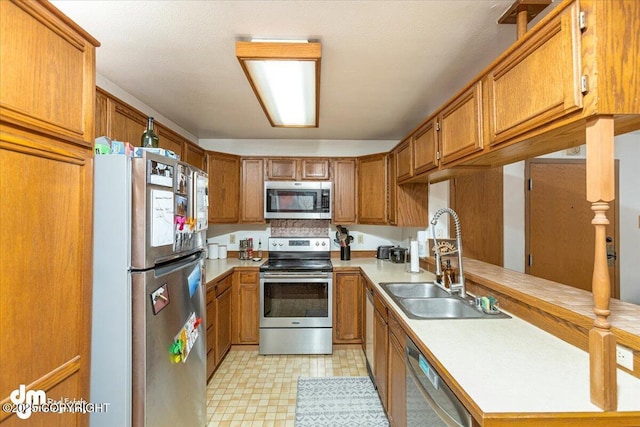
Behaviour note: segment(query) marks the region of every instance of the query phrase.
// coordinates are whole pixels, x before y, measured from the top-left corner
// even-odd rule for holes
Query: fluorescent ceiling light
[[[236,42],[236,55],[272,127],[318,127],[318,118],[321,47],[320,43],[289,41],[255,41],[250,42]]]

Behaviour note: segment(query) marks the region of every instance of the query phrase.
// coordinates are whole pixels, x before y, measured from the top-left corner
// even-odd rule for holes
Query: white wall
[[[525,272],[525,222],[524,201],[525,197],[524,176],[524,161],[512,164],[503,166],[503,210],[504,230],[503,235],[504,267],[521,272]]]
[[[279,140],[257,139],[200,139],[199,143],[204,149],[246,156],[267,156],[334,157],[338,156],[351,157],[390,151],[399,141],[381,140]]]

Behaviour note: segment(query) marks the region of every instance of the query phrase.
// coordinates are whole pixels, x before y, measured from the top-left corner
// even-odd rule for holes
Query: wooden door
[[[361,311],[362,287],[359,273],[336,273],[335,277],[334,310],[335,315],[334,330],[334,343],[360,343],[362,338],[362,315]]]
[[[359,223],[366,224],[386,224],[387,216],[386,193],[387,179],[386,174],[387,162],[385,153],[381,153],[360,157],[357,162],[358,172],[358,217]]]
[[[172,151],[183,159],[183,151],[187,141],[181,136],[164,126],[154,121],[154,131],[157,135],[159,139],[159,147]],[[139,144],[133,144],[138,146]]]
[[[199,168],[204,171],[206,171],[206,154],[204,149],[200,147],[193,143],[187,142],[183,148],[184,161],[194,166]]]
[[[396,170],[397,166],[396,159],[396,151],[391,151],[387,157],[387,221],[389,225],[397,225],[397,216],[398,206],[397,201],[398,197],[397,174]]]
[[[459,216],[461,224],[463,253],[464,256],[500,266],[504,265],[503,240],[504,227],[503,214],[503,167],[498,167],[454,178],[450,182],[450,190],[451,206]],[[451,220],[450,237],[455,239],[455,228]]]
[[[113,99],[109,99],[110,111],[110,122],[108,125],[108,135],[111,139],[130,143],[135,147],[140,146],[141,137],[147,126],[147,117],[138,111],[128,106]]]
[[[415,175],[426,172],[437,167],[437,158],[436,154],[438,150],[436,126],[435,125],[436,120],[431,120],[427,123],[414,134],[413,139],[413,167]]]
[[[275,158],[271,159],[267,159],[267,180],[296,180],[298,175],[297,172],[297,164],[296,159],[292,158],[286,158],[280,159]]]
[[[408,138],[397,147],[395,151],[397,181],[402,182],[412,178],[414,174],[413,165],[413,155],[412,142],[411,138]]]
[[[374,308],[374,371],[374,376],[381,402],[386,412],[387,409],[387,391],[388,359],[388,326],[386,321],[382,314],[378,310]]]
[[[210,200],[209,209],[209,223],[237,223],[239,219],[239,210],[240,172],[240,158],[237,156],[215,152],[208,152],[207,160],[209,180],[209,196]]]
[[[440,148],[442,152],[442,164],[446,164],[483,149],[482,118],[482,96],[481,83],[478,82],[444,108],[438,117],[440,124]]]
[[[265,223],[264,214],[264,160],[255,158],[242,159],[242,179],[240,193],[240,209],[241,213],[240,222],[245,223]]]
[[[592,221],[594,215],[586,198],[586,164],[584,160],[546,159],[537,159],[526,162],[526,177],[529,183],[525,198],[526,214],[525,218],[526,228],[525,238],[526,252],[529,258],[526,263],[526,273],[585,290],[591,291],[593,267],[593,252],[595,237]],[[614,247],[617,240],[617,229],[616,225],[618,195],[611,204],[607,216],[610,224],[607,228],[607,238]],[[619,288],[616,262],[611,262],[609,270],[612,287],[610,295],[619,299]],[[616,183],[618,171],[616,161]]]
[[[302,159],[301,172],[301,180],[329,180],[329,159]]]
[[[233,318],[232,323],[232,344],[258,344],[259,334],[259,273],[256,267],[255,271],[245,271],[241,270],[234,273],[234,277],[232,303]]]
[[[207,378],[210,379],[216,367],[215,360],[215,351],[214,353],[216,327],[215,329],[216,312],[215,307],[216,307],[215,294],[215,284],[212,283],[207,285],[206,298],[206,332],[207,346],[206,344],[207,352]]]
[[[217,367],[231,347],[231,311],[232,293],[230,285],[229,287],[216,297],[216,323],[214,352],[215,356],[215,363]],[[218,287],[222,286],[227,280],[231,280],[231,276],[227,276],[229,277],[219,284]]]
[[[351,224],[356,222],[357,213],[356,208],[357,193],[356,188],[357,184],[356,179],[356,163],[355,159],[338,159],[333,161],[333,222],[337,224]]]

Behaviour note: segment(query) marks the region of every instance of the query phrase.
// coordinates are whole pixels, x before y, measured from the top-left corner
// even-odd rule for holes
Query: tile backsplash
[[[330,220],[295,220],[270,220],[272,238],[273,237],[329,237]]]

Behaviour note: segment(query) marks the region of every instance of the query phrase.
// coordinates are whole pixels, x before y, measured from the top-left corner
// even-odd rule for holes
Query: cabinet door
[[[99,44],[47,2],[17,2],[1,1],[0,6],[1,21],[0,32],[2,59],[0,63],[0,100],[2,120],[18,126],[22,126],[58,138],[93,148],[95,135],[94,123],[95,95],[95,46]]]
[[[378,154],[360,157],[357,162],[358,172],[358,222],[364,224],[386,224],[387,215],[386,196],[387,179],[386,176],[386,153]]]
[[[242,166],[241,201],[241,213],[240,222],[245,223],[264,223],[264,163],[263,159],[242,159]]]
[[[191,142],[186,142],[183,148],[183,155],[184,161],[202,170],[206,171],[206,153],[204,149]]]
[[[400,183],[409,179],[413,177],[413,155],[412,142],[411,138],[408,138],[399,145],[395,150],[396,154],[396,167],[397,181]]]
[[[387,156],[387,221],[389,225],[397,225],[397,210],[398,208],[397,201],[398,189],[397,191],[396,154],[395,150]]]
[[[100,90],[96,90],[95,117],[95,135],[96,137],[108,135],[108,96]]]
[[[216,297],[216,324],[214,352],[215,356],[215,361],[216,367],[221,361],[231,347],[231,308],[232,296],[231,287]]]
[[[335,273],[334,314],[334,343],[338,344],[347,343],[361,343],[362,337],[362,314],[361,310],[362,306],[362,285],[359,273]]]
[[[388,350],[388,329],[387,324],[381,313],[376,309],[374,312],[374,354],[375,374],[374,376],[381,402],[386,411],[388,407],[387,400]]]
[[[337,224],[348,224],[356,222],[356,209],[357,193],[356,188],[357,184],[356,179],[356,159],[341,159],[333,161],[333,222]]]
[[[258,344],[259,334],[259,271],[241,271],[234,272],[233,297],[233,317],[232,328],[233,344]]]
[[[109,136],[111,139],[130,143],[134,146],[140,146],[141,137],[147,126],[147,117],[138,111],[131,108],[122,103],[112,98],[109,100],[110,110],[110,119]]]
[[[207,360],[207,378],[210,379],[216,367],[214,347],[215,343],[215,336],[216,330],[215,326],[216,316],[215,285],[211,284],[207,286],[206,301],[206,318]]]
[[[437,143],[436,120],[430,120],[413,135],[413,173],[416,175],[426,172],[437,167],[437,159],[436,157],[438,149]]]
[[[208,156],[209,192],[210,201],[209,206],[209,223],[237,223],[239,219],[240,165],[240,157],[221,153],[209,152]]]
[[[4,228],[0,241],[0,398],[7,399],[11,391],[23,384],[30,390],[45,390],[47,398],[57,401],[64,399],[90,401],[90,360],[92,310],[93,184],[95,97],[95,43],[48,2],[18,2],[0,1],[0,218],[4,224],[15,224]],[[2,410],[0,414],[0,426],[86,426],[89,422],[89,414],[73,413],[51,414],[34,412],[27,421],[21,420],[14,413]]]
[[[406,427],[406,371],[404,347],[393,334],[389,334],[388,397],[388,415],[391,427]]]
[[[482,86],[481,82],[477,82],[476,84],[455,99],[446,107],[443,110],[438,117],[440,124],[440,145],[442,152],[442,163],[446,164],[483,149],[482,121],[481,107],[482,101],[481,90]]]
[[[489,74],[489,116],[492,120],[490,138],[492,144],[497,144],[526,131],[582,108],[582,95],[580,91],[580,37],[576,21],[576,5],[572,5],[499,63]]]
[[[182,158],[183,158],[183,149],[187,142],[184,138],[160,124],[154,121],[154,130],[157,135],[159,139],[159,147],[172,151]]]
[[[287,158],[285,159],[267,159],[267,176],[268,180],[297,180],[297,164],[296,159],[292,158]]]
[[[302,175],[301,178],[303,180],[329,180],[329,159],[302,159],[301,162],[302,163],[301,170]]]

